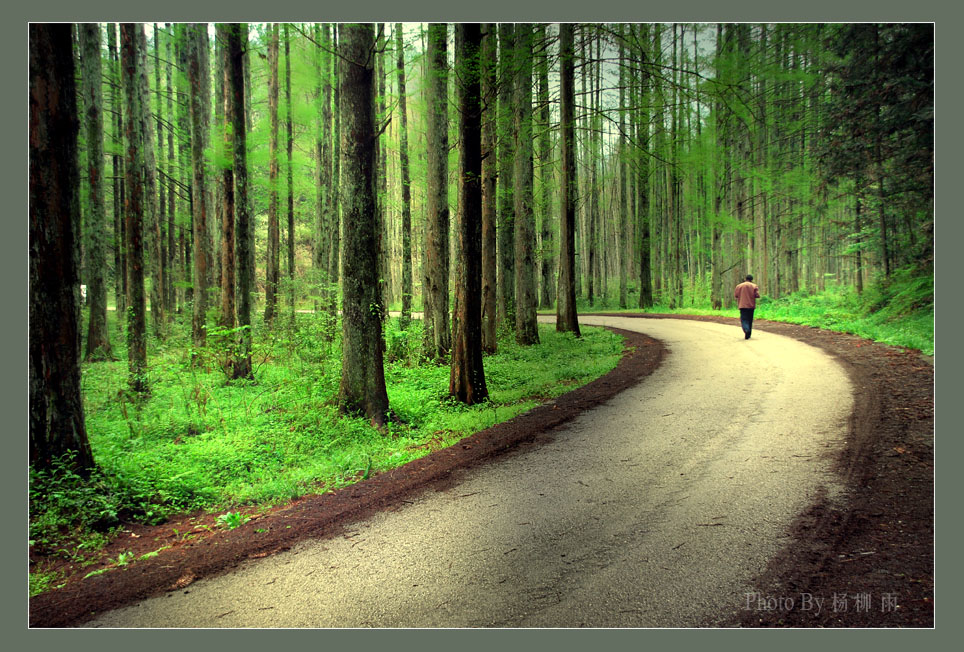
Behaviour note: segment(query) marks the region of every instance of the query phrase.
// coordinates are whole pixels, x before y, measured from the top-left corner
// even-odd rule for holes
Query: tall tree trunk
[[[103,107],[101,83],[101,33],[99,23],[84,23],[79,26],[81,58],[81,76],[83,84],[85,133],[87,145],[88,188],[89,192],[87,223],[88,241],[88,273],[90,306],[87,341],[86,360],[113,359],[107,329],[107,291],[105,278],[106,264],[105,242],[107,235],[103,178]]]
[[[210,248],[207,243],[209,204],[205,150],[207,146],[208,119],[210,98],[207,92],[208,62],[207,52],[208,40],[206,23],[189,25],[190,45],[188,72],[190,86],[191,134],[191,151],[193,175],[192,188],[193,235],[193,301],[192,338],[196,348],[204,346],[206,339],[206,315],[208,303],[208,270],[210,262]]]
[[[516,25],[516,58],[518,66],[514,88],[514,119],[515,137],[514,176],[515,251],[516,313],[516,339],[519,344],[531,345],[539,342],[536,308],[537,300],[535,248],[535,220],[533,206],[532,100],[532,26],[525,24]]]
[[[289,23],[284,23],[285,52],[285,97],[287,112],[286,118],[287,136],[286,143],[287,165],[287,232],[288,238],[287,263],[290,316],[291,322],[294,323],[296,303],[295,284],[295,242],[293,172],[293,127],[291,89],[291,65]]]
[[[264,320],[266,324],[272,324],[277,308],[277,296],[280,279],[280,231],[278,211],[278,178],[279,174],[278,151],[279,122],[278,117],[279,83],[279,24],[274,24],[269,27],[268,58],[269,75],[268,94],[270,127],[269,146],[269,187],[268,232],[265,287],[266,291]]]
[[[427,48],[428,71],[427,76],[427,160],[426,232],[423,291],[425,354],[429,358],[440,362],[448,357],[452,344],[449,323],[449,216],[448,193],[447,44],[447,24],[429,24]]]
[[[81,391],[80,356],[81,352],[79,290],[80,211],[76,103],[71,24],[31,23],[29,29],[29,203],[30,209],[29,242],[29,462],[35,470],[49,470],[57,458],[72,453],[69,465],[85,477],[95,465],[86,432]]]
[[[637,188],[638,195],[640,254],[640,286],[639,307],[645,309],[654,306],[651,259],[650,192],[650,158],[652,150],[652,142],[649,124],[650,120],[648,108],[651,100],[650,89],[652,76],[650,72],[651,61],[645,52],[640,52],[645,67],[640,72],[641,76],[639,87],[640,96],[639,101],[638,123],[639,139],[644,146],[639,157]],[[645,47],[649,42],[649,25],[642,25],[641,47]]]
[[[389,213],[387,209],[388,188],[388,134],[384,133],[390,125],[389,112],[387,108],[386,85],[387,81],[386,54],[388,39],[385,23],[376,23],[376,34],[375,74],[377,82],[376,101],[376,130],[378,134],[375,142],[377,171],[376,176],[376,214],[378,238],[378,253],[379,285],[382,304],[386,309],[383,318],[388,319],[387,307],[391,304],[393,286],[391,279],[389,259],[390,255],[388,232],[389,224]]]
[[[598,168],[601,157],[601,136],[600,95],[599,86],[601,82],[599,48],[599,36],[597,32],[596,37],[597,55],[593,58],[593,62],[585,65],[595,67],[595,75],[590,74],[591,89],[590,94],[591,115],[590,122],[590,150],[589,163],[591,167],[589,185],[589,214],[589,226],[587,235],[588,267],[587,298],[589,305],[593,306],[599,286],[600,276],[600,257],[597,253],[599,246],[599,224],[600,220]],[[589,51],[592,57],[592,43],[590,42]]]
[[[619,30],[619,86],[620,90],[618,159],[619,169],[619,214],[618,218],[619,242],[617,249],[619,264],[619,307],[623,309],[627,308],[628,278],[631,259],[631,240],[628,233],[629,222],[628,197],[628,168],[626,159],[628,147],[626,141],[626,89],[628,85],[625,25],[620,23]]]
[[[483,352],[495,353],[497,349],[497,214],[496,208],[497,168],[496,148],[498,123],[496,67],[497,63],[497,35],[495,23],[485,23],[482,27],[482,53],[481,57],[482,73],[482,99],[483,103],[482,122],[482,338]]]
[[[401,22],[396,24],[395,28],[399,98],[399,110],[401,119],[400,132],[400,155],[402,214],[402,304],[400,328],[404,330],[411,320],[413,285],[412,274],[412,245],[411,202],[408,153],[407,118],[407,105],[404,60],[404,42]]]
[[[231,97],[225,112],[231,123],[233,176],[235,195],[237,258],[237,323],[240,329],[238,354],[233,359],[232,378],[237,379],[252,377],[251,342],[251,299],[254,287],[254,271],[249,250],[252,240],[250,236],[251,227],[247,187],[245,85],[244,76],[243,34],[247,34],[247,24],[229,24],[226,43],[228,79],[226,85]]]
[[[160,30],[157,23],[153,23],[154,53],[153,62],[154,84],[154,95],[157,99],[157,108],[153,117],[152,124],[156,126],[157,148],[156,164],[157,182],[157,223],[159,259],[157,263],[157,271],[161,281],[160,294],[161,318],[166,321],[167,311],[166,300],[169,281],[165,267],[167,256],[167,240],[166,236],[167,218],[167,194],[166,165],[163,102],[164,97],[161,81],[161,45]],[[151,95],[149,90],[148,97],[150,103]]]
[[[167,131],[167,152],[168,196],[167,207],[168,211],[166,236],[167,240],[167,255],[164,266],[163,275],[166,280],[165,287],[165,315],[169,321],[177,307],[175,287],[176,271],[175,243],[176,199],[177,195],[176,188],[174,140],[174,100],[172,44],[173,37],[171,24],[167,23],[165,27],[166,62],[165,67],[167,119],[169,123],[169,127]]]
[[[560,118],[562,171],[560,223],[560,243],[556,322],[556,331],[573,333],[580,337],[580,330],[577,316],[575,286],[575,222],[576,218],[575,201],[577,190],[575,137],[573,24],[563,22],[560,26]]]
[[[142,29],[136,34],[139,41],[138,54],[141,58],[139,83],[143,99],[141,103],[143,110],[142,120],[144,167],[144,224],[146,231],[149,256],[149,272],[151,280],[150,300],[151,306],[151,325],[153,333],[158,337],[163,336],[163,279],[161,275],[161,241],[160,218],[158,210],[157,179],[156,171],[157,165],[154,149],[154,122],[151,106],[151,97],[147,63],[147,46],[146,35]]]
[[[541,223],[539,253],[541,282],[540,286],[539,305],[541,309],[548,310],[552,308],[554,297],[554,282],[553,267],[554,253],[551,201],[552,185],[554,180],[551,142],[548,70],[549,66],[547,31],[546,24],[542,23],[537,26],[537,41],[541,50],[538,66],[539,145],[540,179],[540,219]]]
[[[342,128],[341,91],[341,65],[333,64],[334,84],[333,88],[334,126],[331,133],[333,164],[331,190],[330,196],[333,202],[329,224],[328,281],[330,288],[328,313],[333,322],[337,317],[337,294],[340,275],[341,243],[341,205],[341,151]],[[332,51],[339,51],[340,28],[334,25]]]
[[[386,423],[389,407],[383,368],[382,306],[379,285],[377,250],[378,236],[375,209],[375,138],[373,69],[374,55],[374,29],[372,24],[346,24],[341,27],[344,33],[339,48],[339,85],[344,132],[341,143],[345,182],[342,189],[345,220],[343,270],[343,344],[341,381],[338,401],[345,412],[365,414],[379,428]]]
[[[478,23],[458,23],[455,32],[455,59],[459,104],[459,204],[458,237],[459,259],[455,297],[455,312],[453,320],[454,342],[451,366],[449,393],[463,403],[474,405],[485,401],[488,396],[483,367],[481,321],[481,238],[482,204],[481,94],[480,71],[481,31]]]
[[[157,99],[157,110],[155,118],[157,131],[158,210],[157,215],[159,242],[158,248],[160,257],[157,266],[158,274],[161,281],[159,302],[162,310],[161,317],[163,322],[168,319],[168,288],[171,283],[169,279],[167,237],[168,197],[171,184],[168,180],[170,169],[167,165],[165,152],[164,113],[164,94],[161,83],[161,33],[157,23],[153,24],[154,41],[154,70],[155,92]]]
[[[193,151],[190,100],[189,64],[193,38],[193,33],[184,22],[174,24],[176,60],[179,70],[176,81],[177,95],[182,99],[178,102],[177,121],[179,135],[178,144],[178,158],[182,184],[186,191],[186,208],[182,222],[178,229],[178,265],[181,270],[179,274],[184,286],[178,292],[180,306],[193,305],[191,238],[187,235],[193,231],[193,222],[194,200],[192,155]]]
[[[236,289],[235,266],[235,209],[233,143],[232,95],[230,66],[231,62],[227,46],[230,42],[232,26],[225,24],[217,24],[217,38],[226,46],[221,48],[221,55],[225,60],[218,66],[224,71],[223,94],[219,99],[222,103],[224,120],[221,126],[224,151],[224,161],[221,172],[223,187],[223,207],[221,211],[221,264],[220,287],[221,294],[220,315],[220,325],[227,330],[236,326],[236,306],[235,295]]]
[[[514,51],[515,26],[511,23],[499,23],[499,60],[498,101],[499,107],[497,188],[498,198],[497,237],[498,257],[497,280],[497,323],[500,328],[514,329],[516,310],[514,260],[515,239],[513,188],[513,148],[514,144],[512,120],[513,92],[516,61]]]
[[[121,329],[126,319],[126,288],[127,284],[126,263],[126,248],[124,213],[124,203],[123,158],[121,154],[123,147],[123,123],[120,90],[122,84],[117,45],[117,23],[108,23],[107,28],[109,57],[111,69],[111,82],[110,87],[113,116],[111,120],[113,131],[113,152],[112,157],[114,240],[114,261],[115,267],[114,276],[115,316]]]
[[[131,390],[138,393],[146,393],[148,389],[146,374],[146,303],[144,291],[143,246],[143,228],[145,205],[149,200],[146,196],[144,148],[145,98],[141,85],[143,57],[139,51],[142,42],[137,33],[143,31],[143,24],[123,23],[121,27],[121,58],[126,106],[125,116],[126,122],[125,130],[127,153],[126,173],[127,209],[125,214],[129,271],[127,330],[129,385]]]

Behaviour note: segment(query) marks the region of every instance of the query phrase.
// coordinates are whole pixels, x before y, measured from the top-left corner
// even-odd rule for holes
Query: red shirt
[[[752,282],[746,281],[736,286],[734,295],[738,300],[738,308],[742,309],[755,308],[755,299],[760,297],[758,286]]]

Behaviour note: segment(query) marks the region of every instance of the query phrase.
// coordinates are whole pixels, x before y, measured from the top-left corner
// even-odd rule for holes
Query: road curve
[[[248,562],[231,574],[198,581],[187,588],[103,614],[86,627],[684,627],[711,625],[747,607],[750,583],[778,550],[793,543],[787,533],[791,520],[818,497],[839,498],[845,489],[831,470],[832,457],[844,443],[853,395],[845,372],[825,353],[789,338],[759,331],[746,341],[738,326],[686,320],[585,316],[579,322],[639,331],[663,341],[670,351],[662,366],[647,379],[559,429],[551,442],[467,472],[457,486],[423,493],[398,507],[352,525],[338,538],[304,542],[284,553]]]

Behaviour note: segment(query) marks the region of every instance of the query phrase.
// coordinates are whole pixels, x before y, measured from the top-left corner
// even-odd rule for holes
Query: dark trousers
[[[749,338],[752,330],[752,326],[754,310],[753,308],[740,308],[740,318],[742,329],[745,334],[745,338]]]

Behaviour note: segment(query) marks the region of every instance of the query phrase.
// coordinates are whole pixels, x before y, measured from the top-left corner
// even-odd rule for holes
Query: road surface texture
[[[154,598],[100,615],[86,627],[691,627],[724,623],[746,607],[753,581],[792,540],[789,529],[797,516],[818,500],[832,506],[845,501],[847,491],[832,465],[845,443],[853,402],[851,384],[842,367],[823,351],[782,335],[758,331],[747,341],[738,326],[689,320],[586,316],[580,322],[643,332],[663,342],[670,352],[653,375],[559,428],[549,442],[471,469],[446,488],[420,492],[400,504],[353,523],[334,538],[302,541],[283,553],[243,562],[235,572],[198,581]]]

